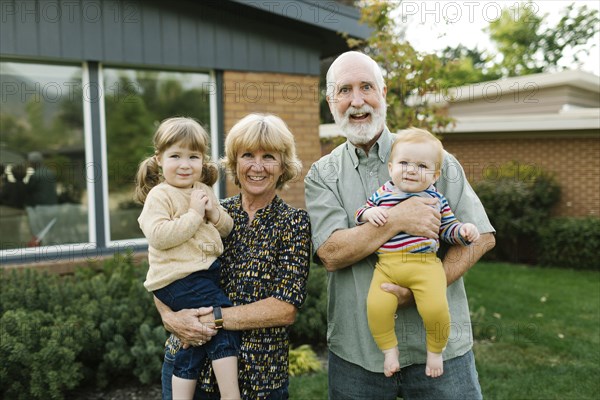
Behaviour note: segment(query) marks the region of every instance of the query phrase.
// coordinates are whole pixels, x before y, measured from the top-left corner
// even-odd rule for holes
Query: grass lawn
[[[473,319],[476,341],[474,348],[484,399],[597,399],[600,391],[600,273],[596,272],[531,267],[509,264],[481,262],[466,274],[465,281],[471,309],[475,314]],[[327,384],[326,372],[292,378],[290,385],[290,399],[326,399]]]

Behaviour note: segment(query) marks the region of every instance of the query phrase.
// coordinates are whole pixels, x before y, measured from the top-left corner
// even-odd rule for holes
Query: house
[[[600,77],[583,71],[567,70],[561,72],[536,74],[465,86],[452,89],[446,97],[449,115],[456,119],[456,125],[443,134],[444,147],[459,159],[471,183],[481,180],[486,173],[492,177],[509,162],[514,161],[522,165],[547,172],[555,176],[561,187],[561,200],[552,212],[556,216],[583,217],[600,217],[600,101]]]
[[[366,38],[370,31],[359,23],[359,10],[338,3],[309,0],[207,0],[203,1],[111,0],[38,1],[11,0],[1,2],[0,49],[0,82],[1,86],[0,137],[2,184],[0,191],[9,192],[10,183],[24,180],[13,171],[27,170],[31,175],[36,169],[27,161],[30,154],[37,154],[44,166],[44,180],[53,184],[57,200],[47,204],[0,204],[0,259],[3,265],[81,259],[93,260],[126,249],[143,251],[147,246],[136,221],[141,208],[132,202],[133,179],[139,162],[151,154],[151,137],[158,123],[169,116],[184,115],[198,119],[211,135],[212,159],[223,156],[224,136],[234,123],[250,112],[276,113],[285,120],[294,134],[305,171],[319,156],[319,84],[320,60],[347,50],[346,40],[341,33],[354,38]],[[281,195],[285,200],[298,207],[304,206],[303,183],[300,179]],[[234,186],[223,177],[215,189],[220,197],[236,194]]]

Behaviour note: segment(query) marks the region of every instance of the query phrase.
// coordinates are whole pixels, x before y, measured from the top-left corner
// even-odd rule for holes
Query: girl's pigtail
[[[153,156],[141,162],[136,175],[136,183],[134,199],[143,205],[150,190],[161,182],[160,169],[155,157]]]
[[[217,165],[210,161],[203,164],[201,181],[208,186],[214,185],[218,179],[219,174]]]

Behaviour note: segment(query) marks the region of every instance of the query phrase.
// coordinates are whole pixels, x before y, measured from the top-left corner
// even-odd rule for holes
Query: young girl
[[[153,141],[155,154],[142,162],[138,171],[135,198],[145,205],[138,221],[149,244],[149,269],[144,286],[160,300],[175,311],[194,308],[212,306],[217,316],[221,308],[233,305],[219,287],[219,263],[217,258],[223,251],[222,237],[227,237],[233,226],[233,220],[219,204],[211,188],[218,178],[217,167],[209,163],[208,148],[208,135],[198,122],[189,118],[178,117],[164,120],[157,129]],[[237,356],[239,348],[239,337],[236,332],[221,330],[204,346],[184,348],[176,353],[174,373],[172,379],[173,399],[193,399],[197,378],[207,356],[211,360],[222,398],[239,399]]]

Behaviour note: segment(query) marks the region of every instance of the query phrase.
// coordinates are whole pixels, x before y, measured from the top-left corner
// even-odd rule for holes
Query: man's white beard
[[[378,110],[366,104],[359,108],[349,107],[342,116],[336,109],[333,113],[334,119],[336,123],[340,128],[350,142],[356,145],[360,145],[368,143],[378,134],[379,134],[385,125],[386,109],[386,105],[384,102]],[[371,117],[371,121],[368,123],[355,124],[350,122],[350,115],[361,113],[370,113]]]

